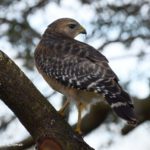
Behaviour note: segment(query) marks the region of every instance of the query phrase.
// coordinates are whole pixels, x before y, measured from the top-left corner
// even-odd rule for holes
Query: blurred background
[[[130,150],[134,149],[139,150],[150,150],[150,144],[149,140],[150,132],[150,50],[150,0],[31,0],[0,0],[0,49],[6,53],[10,57],[14,60],[16,64],[20,67],[39,90],[57,110],[60,108],[63,101],[63,96],[60,94],[55,92],[50,88],[37,71],[34,64],[33,54],[36,46],[38,43],[42,33],[51,22],[59,18],[66,17],[70,17],[75,19],[81,23],[87,30],[87,36],[80,36],[76,38],[79,40],[88,43],[99,50],[108,58],[110,65],[119,77],[120,83],[123,87],[133,98],[135,105],[137,115],[140,123],[134,129],[126,124],[126,122],[116,117],[107,105],[100,103],[85,111],[82,128],[85,140],[89,145],[97,150]],[[0,146],[5,146],[12,145],[15,143],[21,143],[26,145],[26,149],[34,149],[31,148],[33,144],[29,134],[16,117],[2,101],[0,101]],[[68,111],[68,120],[71,125],[75,124],[77,119],[77,111],[75,106],[71,105]]]

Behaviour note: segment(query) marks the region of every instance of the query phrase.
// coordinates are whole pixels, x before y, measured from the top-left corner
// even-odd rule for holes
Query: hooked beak
[[[79,31],[79,33],[83,34],[87,34],[87,33],[84,27],[80,26]]]

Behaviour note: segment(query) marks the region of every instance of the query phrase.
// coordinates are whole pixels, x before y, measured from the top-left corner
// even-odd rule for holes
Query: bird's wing
[[[62,42],[63,46],[59,45],[59,50],[56,51],[53,55],[53,57],[49,57],[49,55],[45,55],[45,57],[43,57],[43,61],[45,61],[41,67],[42,71],[47,74],[47,76],[54,78],[62,84],[67,87],[74,88],[79,90],[90,91],[103,94],[104,96],[107,101],[119,116],[129,121],[129,122],[134,124],[136,121],[133,109],[133,105],[131,99],[128,94],[124,91],[122,89],[118,83],[118,79],[116,75],[109,66],[108,64],[108,60],[99,52],[92,47],[86,44],[78,42],[74,42],[73,45],[71,42],[67,43],[67,49]]]
[[[49,55],[45,55],[43,59],[44,63],[41,69],[49,76],[56,79],[64,85],[68,87],[76,88],[77,89],[90,91],[101,92],[101,91],[104,87],[105,83],[109,82],[113,80],[117,81],[118,80],[116,75],[115,74],[111,69],[108,64],[108,61],[105,56],[104,56],[99,52],[92,47],[85,44],[75,42],[73,45],[69,45],[69,43],[66,43],[67,47],[63,46],[57,51],[53,57],[49,57]],[[105,90],[103,94],[109,92]]]

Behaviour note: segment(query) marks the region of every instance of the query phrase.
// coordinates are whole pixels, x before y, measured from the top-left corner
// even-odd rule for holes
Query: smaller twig
[[[116,60],[121,59],[125,59],[133,57],[139,57],[139,54],[128,54],[130,55],[126,55],[114,57],[109,58],[109,60]],[[150,53],[144,53],[144,56],[150,55]]]
[[[11,118],[7,121],[3,118],[1,116],[0,120],[1,122],[0,127],[0,131],[5,130],[10,123],[16,119],[16,116],[11,116]]]
[[[150,38],[150,36],[148,35],[139,35],[135,36],[131,36],[128,38],[124,39],[118,38],[114,40],[109,40],[102,44],[98,49],[99,50],[105,49],[104,48],[104,47],[112,43],[118,42],[125,43],[130,42],[137,38],[148,39]]]

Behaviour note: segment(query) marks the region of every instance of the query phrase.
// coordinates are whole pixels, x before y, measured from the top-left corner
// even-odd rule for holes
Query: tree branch
[[[4,146],[0,147],[0,150],[26,150],[26,149],[31,147],[31,146],[35,145],[35,143],[32,137],[29,137],[19,142],[13,144],[7,145],[9,146]]]
[[[140,100],[136,98],[135,99],[135,110],[139,121],[138,124],[139,125],[144,122],[148,120],[150,120],[150,110],[149,112],[150,108],[150,97],[148,97],[148,98]],[[123,135],[125,135],[132,131],[134,128],[128,125],[127,125],[121,130],[123,131],[121,131]]]
[[[7,127],[10,123],[16,119],[16,117],[15,116],[11,116],[9,120],[5,120],[4,117],[4,116],[0,118],[0,123],[1,121],[0,126],[0,132],[7,129]]]
[[[32,6],[25,10],[24,14],[23,12],[23,17],[26,18],[27,18],[29,14],[30,14],[34,11],[38,10],[43,7],[47,4],[48,4],[49,0],[39,0],[36,4]]]
[[[26,29],[28,29],[34,36],[35,37],[40,38],[41,36],[38,32],[31,27],[29,23],[25,20],[22,22],[17,21],[19,20],[13,19],[11,20],[6,18],[0,17],[0,21],[1,25],[3,23],[5,23],[9,25],[14,25],[19,27],[25,30]]]
[[[29,132],[37,143],[38,150],[42,150],[47,148],[48,145],[48,150],[54,149],[57,150],[94,150],[88,146],[83,140],[82,137],[77,134],[73,132],[72,128],[70,127],[50,104],[41,94],[19,68],[15,65],[13,61],[1,51],[0,52],[0,99],[2,99],[7,106],[14,112],[21,122]]]
[[[146,39],[144,40],[149,40],[150,36],[150,35],[138,35],[134,36],[129,36],[128,38],[124,39],[123,39],[119,37],[117,39],[113,40],[109,40],[103,43],[98,49],[98,50],[102,50],[107,46],[110,44],[118,42],[125,43],[131,42],[137,38]]]

